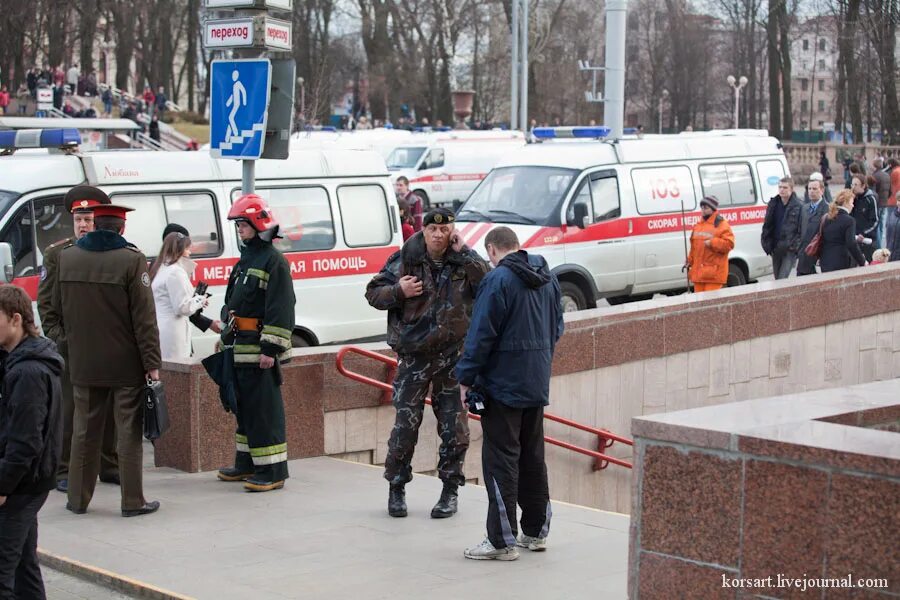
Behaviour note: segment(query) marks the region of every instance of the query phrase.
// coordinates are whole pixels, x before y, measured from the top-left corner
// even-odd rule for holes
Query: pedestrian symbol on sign
[[[239,136],[240,132],[235,121],[235,117],[241,106],[246,105],[247,101],[247,95],[246,90],[239,79],[240,74],[238,70],[232,71],[232,79],[234,83],[232,94],[226,102],[226,107],[231,107],[229,118],[229,124],[225,138],[226,142],[231,142],[233,137]]]
[[[210,151],[213,157],[255,160],[260,158],[264,148],[271,83],[271,62],[267,59],[246,59],[242,60],[218,60],[212,62],[211,73]]]

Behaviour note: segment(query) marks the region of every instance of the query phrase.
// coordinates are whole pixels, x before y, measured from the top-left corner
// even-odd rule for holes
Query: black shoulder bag
[[[160,438],[168,429],[170,425],[165,393],[165,391],[162,381],[153,381],[148,378],[144,393],[145,398],[144,409],[143,434],[147,440],[154,441]]]

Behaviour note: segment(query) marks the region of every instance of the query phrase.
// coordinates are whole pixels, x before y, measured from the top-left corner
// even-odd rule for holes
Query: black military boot
[[[455,483],[444,482],[442,493],[438,501],[431,511],[431,518],[446,518],[450,517],[458,511],[458,487]]]
[[[390,486],[388,508],[389,515],[393,517],[407,517],[407,507],[405,499],[405,486],[402,484],[391,484]]]

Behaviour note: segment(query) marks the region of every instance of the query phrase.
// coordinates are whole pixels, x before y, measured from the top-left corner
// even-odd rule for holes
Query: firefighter
[[[279,364],[290,359],[295,300],[289,265],[284,257],[273,245],[273,240],[278,237],[279,226],[265,200],[254,194],[245,194],[234,203],[227,218],[234,221],[242,244],[241,257],[230,275],[221,320],[227,324],[222,331],[222,345],[233,350],[237,427],[235,438],[236,454],[234,466],[219,470],[218,479],[225,481],[243,481],[246,491],[261,492],[282,488],[288,476],[284,407],[280,389],[282,383]]]

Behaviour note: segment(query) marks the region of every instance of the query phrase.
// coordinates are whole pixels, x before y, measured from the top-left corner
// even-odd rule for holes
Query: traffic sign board
[[[206,8],[273,8],[288,11],[292,11],[292,0],[206,0]]]
[[[292,49],[292,22],[273,18],[266,15],[259,15],[251,17],[212,20],[206,21],[205,36],[206,48],[237,48],[262,47],[288,51]]]
[[[215,157],[255,160],[261,156],[264,147],[271,82],[271,62],[267,59],[245,59],[241,60],[216,60],[212,62],[211,75],[210,154]]]

